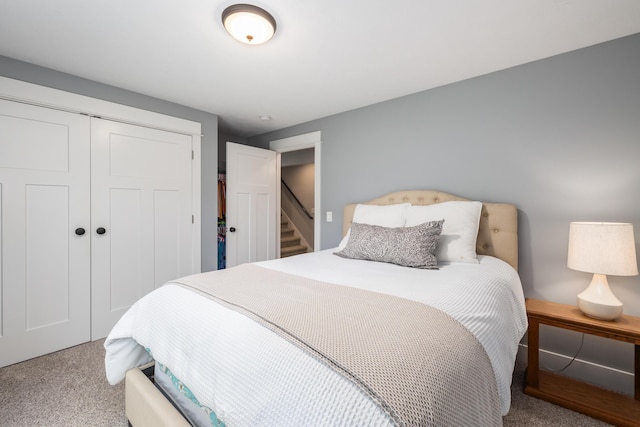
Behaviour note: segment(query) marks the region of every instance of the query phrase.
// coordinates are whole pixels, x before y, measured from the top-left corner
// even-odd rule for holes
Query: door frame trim
[[[35,84],[12,79],[0,76],[0,98],[12,101],[21,102],[43,107],[92,116],[98,116],[104,119],[123,122],[130,124],[150,127],[161,130],[201,137],[201,124],[192,121],[107,101]]]
[[[269,142],[269,149],[277,152],[277,182],[281,182],[281,153],[311,148],[314,148],[314,251],[321,251],[321,219],[322,215],[321,202],[321,130]],[[281,189],[279,184],[277,189],[276,200],[279,207],[281,200]],[[280,236],[280,221],[277,221],[277,235]],[[277,256],[280,257],[280,249],[278,244],[277,252]]]

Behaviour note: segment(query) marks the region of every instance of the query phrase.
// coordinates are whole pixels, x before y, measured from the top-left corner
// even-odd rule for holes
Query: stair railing
[[[309,219],[313,219],[313,217],[307,210],[293,192],[283,179],[281,179],[281,181],[282,185],[286,188],[296,202]]]

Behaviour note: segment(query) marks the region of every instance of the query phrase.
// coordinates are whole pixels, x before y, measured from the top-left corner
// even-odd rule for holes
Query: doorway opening
[[[314,202],[315,172],[314,148],[308,148],[295,151],[286,152],[281,154],[281,173],[280,190],[281,194],[280,205],[280,257],[282,258],[308,252],[312,252],[314,247],[314,224],[315,206]]]
[[[297,237],[291,237],[289,232],[283,233],[292,222],[298,230],[297,234],[301,236],[300,243],[305,241],[308,247],[305,251],[320,251],[321,198],[320,173],[321,133],[319,131],[269,142],[269,148],[278,153],[278,180],[281,184],[278,189],[277,196],[277,203],[285,219],[278,223],[277,235],[281,241],[278,247],[278,257],[288,256],[292,250],[286,248],[295,246],[297,250],[302,250],[302,244],[298,244]]]

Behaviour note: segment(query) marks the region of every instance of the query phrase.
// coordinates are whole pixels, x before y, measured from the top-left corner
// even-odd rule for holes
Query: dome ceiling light
[[[263,9],[254,5],[244,4],[237,4],[227,7],[222,14],[222,21],[225,28],[230,35],[239,41],[248,44],[255,45],[264,43],[273,37],[276,29],[276,22],[272,15]]]

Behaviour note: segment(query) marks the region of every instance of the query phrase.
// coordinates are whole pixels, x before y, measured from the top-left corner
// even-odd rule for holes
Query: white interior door
[[[89,117],[8,101],[0,99],[0,367],[88,341],[90,337],[90,224]]]
[[[142,296],[170,280],[192,273],[192,194],[191,190],[192,148],[191,136],[93,118],[91,118],[92,216],[92,340],[104,337],[127,309]]]
[[[226,242],[226,266],[231,267],[244,263],[277,258],[277,238],[278,204],[276,199],[278,166],[276,152],[245,145],[227,142],[227,196],[226,221],[227,225]]]

